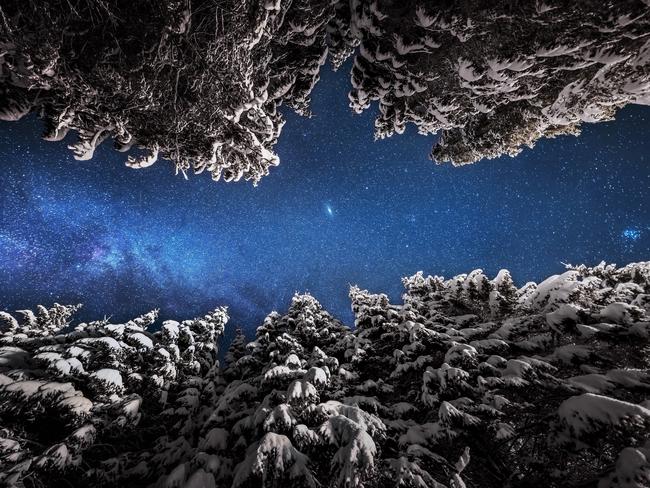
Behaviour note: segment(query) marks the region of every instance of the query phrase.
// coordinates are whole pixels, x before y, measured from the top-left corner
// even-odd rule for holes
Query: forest
[[[6,0],[0,8],[0,120],[17,120],[32,112],[44,119],[44,140],[59,141],[72,129],[78,139],[69,146],[78,160],[91,159],[97,146],[110,138],[118,151],[132,151],[124,161],[131,168],[147,168],[160,159],[170,160],[179,174],[208,172],[214,180],[259,182],[280,161],[274,150],[284,123],[282,106],[309,117],[310,94],[326,61],[337,67],[352,58],[349,95],[351,108],[360,113],[376,103],[375,138],[383,138],[402,133],[411,123],[423,134],[440,134],[430,156],[436,161],[460,165],[505,155],[515,155],[541,138],[580,133],[580,124],[611,120],[619,109],[630,103],[650,104],[650,24],[647,0],[509,1],[486,2],[331,0],[192,0],[113,0]]]
[[[228,303],[214,303],[204,315],[184,320],[158,319],[158,309],[127,321],[99,317],[94,322],[74,319],[82,304],[43,303],[34,310],[0,311],[0,487],[314,488],[650,488],[650,260],[628,264],[571,265],[541,282],[517,286],[506,269],[489,278],[481,269],[447,278],[419,273],[403,279],[402,302],[392,304],[387,295],[353,286],[348,290],[355,323],[343,324],[308,293],[296,293],[286,310],[270,312],[261,324],[242,324],[229,344],[222,339],[229,326]],[[0,120],[5,127],[25,118],[42,121],[44,140],[67,145],[79,166],[92,159],[103,143],[123,153],[126,166],[143,171],[160,161],[182,178],[205,172],[214,181],[259,183],[281,163],[276,151],[286,120],[312,116],[310,98],[325,65],[345,71],[350,111],[374,113],[374,139],[398,137],[410,127],[431,140],[430,158],[436,163],[460,166],[521,153],[544,139],[579,134],[586,124],[610,121],[627,105],[650,105],[650,0],[2,0],[0,7]],[[40,275],[62,267],[72,276],[83,268],[99,282],[131,267],[127,257],[136,255],[162,284],[177,281],[172,268],[195,267],[187,281],[197,282],[215,255],[245,259],[261,269],[272,259],[225,235],[222,248],[206,242],[201,224],[166,248],[175,235],[143,238],[152,199],[110,196],[112,214],[96,204],[96,214],[80,212],[92,230],[58,234],[51,216],[94,203],[79,196],[103,191],[82,186],[62,205],[53,183],[47,203],[30,171],[2,190],[0,209],[20,223],[18,232],[2,234],[12,272],[33,266]],[[579,240],[588,214],[602,216],[604,251],[636,252],[650,230],[644,207],[621,223],[604,201],[574,211],[563,231]],[[342,234],[369,215],[352,214],[355,201],[323,195],[316,211],[295,217],[311,229],[328,224]],[[171,200],[164,221],[189,230],[192,212],[214,212],[203,197],[191,196],[182,208]],[[286,198],[226,209],[229,224],[243,216],[265,217],[264,208],[308,201]],[[230,294],[273,296],[277,279],[259,272]],[[377,225],[381,232],[413,236],[421,220],[409,208],[399,213],[401,227]],[[116,234],[106,216],[132,211],[135,232]],[[459,231],[467,228],[483,195],[456,190],[469,201]],[[269,235],[292,241],[284,220],[253,244],[271,247]],[[552,203],[568,206],[590,187],[581,181]],[[53,245],[38,247],[30,225],[45,227]],[[381,221],[404,196],[394,192],[378,212]],[[364,184],[366,202],[392,190]],[[507,261],[503,238],[487,247]],[[484,238],[468,231],[461,241],[455,234],[444,245]],[[68,260],[41,259],[48,252],[68,255]],[[531,241],[525,259],[534,259],[537,243]],[[440,214],[464,211],[441,203]],[[491,193],[513,192],[499,181]],[[301,245],[319,237],[305,231]],[[179,304],[192,293],[179,288]],[[312,269],[308,262],[296,275],[305,276]],[[242,229],[239,240],[251,239],[249,229]],[[319,159],[313,173],[327,167]]]
[[[122,324],[101,321],[70,324],[77,305],[0,314],[3,331],[0,341],[0,482],[8,486],[55,486],[270,487],[291,486],[451,488],[472,487],[557,487],[640,488],[649,485],[650,455],[650,262],[626,265],[571,266],[562,274],[517,288],[505,269],[490,281],[480,269],[448,279],[419,273],[404,279],[403,304],[391,304],[386,296],[351,286],[350,299],[356,320],[351,329],[329,314],[311,294],[296,295],[286,313],[271,312],[248,342],[240,329],[220,362],[216,343],[229,319],[225,307],[193,320],[156,322],[157,310]]]

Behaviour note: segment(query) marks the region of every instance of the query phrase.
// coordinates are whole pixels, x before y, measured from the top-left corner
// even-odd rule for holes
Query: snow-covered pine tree
[[[301,114],[308,114],[309,96],[326,56],[326,26],[335,11],[329,0],[286,2],[262,0],[200,0],[189,2],[174,0],[111,1],[92,0],[75,4],[62,0],[7,0],[0,9],[0,120],[17,120],[31,112],[45,120],[45,140],[61,141],[71,129],[78,137],[70,147],[78,160],[90,159],[101,142],[113,138],[118,152],[140,147],[142,155],[127,157],[126,165],[135,168],[145,168],[164,158],[172,161],[178,172],[209,172],[214,180],[236,181],[242,178],[256,182],[279,162],[273,149],[284,123],[277,106],[285,101]]]
[[[409,319],[431,327],[431,308],[440,308],[434,331],[448,327],[442,338],[446,352],[442,361],[427,347],[428,355],[411,358],[409,345],[396,351],[397,365],[393,376],[402,384],[410,379],[404,372],[423,367],[420,401],[394,405],[400,422],[382,418],[386,425],[403,429],[391,466],[421,480],[427,474],[439,481],[452,473],[448,453],[472,452],[471,458],[461,477],[484,486],[539,486],[571,486],[602,479],[604,483],[628,483],[647,484],[649,464],[644,459],[644,444],[648,439],[647,397],[650,377],[648,353],[648,307],[641,310],[648,292],[650,264],[637,262],[620,269],[602,264],[594,268],[571,267],[567,273],[549,278],[538,286],[527,285],[526,293],[514,293],[502,270],[492,284],[507,296],[513,312],[490,317],[455,315],[462,311],[451,307],[471,274],[443,282],[418,275],[406,280],[405,305],[411,310],[426,310],[427,317]],[[399,345],[394,335],[386,334],[382,338]],[[427,283],[437,284],[431,292],[423,292]],[[379,403],[386,407],[392,399],[379,398]],[[633,474],[626,482],[620,477],[627,472]],[[413,382],[407,390],[418,391]]]
[[[212,414],[204,425],[198,454],[189,469],[174,470],[174,482],[189,483],[199,472],[202,479],[212,476],[219,485],[236,487],[315,486],[330,478],[332,486],[363,486],[364,481],[376,476],[375,463],[378,442],[383,436],[384,426],[375,415],[340,398],[341,386],[350,379],[338,368],[342,350],[339,345],[351,331],[323,310],[319,303],[309,295],[296,295],[286,315],[271,313],[257,330],[256,339],[247,345],[247,355],[237,358],[238,378],[232,378],[214,406]]]
[[[284,121],[278,108],[283,102],[301,114],[309,115],[309,97],[328,55],[336,67],[353,55],[350,100],[358,113],[377,100],[380,110],[375,125],[377,138],[403,132],[410,122],[423,134],[442,133],[432,153],[433,160],[463,164],[507,154],[514,155],[543,137],[580,133],[581,123],[611,120],[621,106],[650,103],[647,38],[650,11],[646,0],[525,1],[499,0],[487,4],[415,0],[304,0],[289,2],[266,0],[143,0],[136,2],[90,0],[76,4],[61,0],[4,0],[0,13],[0,120],[17,120],[32,111],[45,121],[45,140],[61,141],[71,129],[79,139],[70,146],[77,159],[90,159],[100,143],[111,138],[120,152],[140,147],[142,155],[127,157],[127,166],[144,169],[162,158],[171,160],[179,173],[208,171],[214,179],[259,181],[279,159],[273,151]]]
[[[94,322],[63,331],[46,321],[37,329],[37,314],[24,313],[24,321],[4,312],[0,317],[4,328],[0,349],[0,470],[4,485],[35,486],[42,482],[80,486],[234,487],[317,486],[369,488],[392,486],[427,488],[474,486],[501,488],[595,486],[606,488],[643,487],[650,483],[650,298],[650,262],[626,265],[568,266],[566,272],[517,290],[505,270],[491,281],[478,271],[448,279],[417,274],[404,280],[403,304],[391,304],[386,296],[352,287],[350,293],[358,327],[352,331],[328,314],[311,295],[295,295],[287,314],[271,313],[246,345],[241,334],[229,353],[237,370],[222,374],[211,346],[228,318],[222,308],[198,320],[164,323],[158,332],[147,331],[156,316],[152,313],[124,324]]]
[[[239,379],[242,374],[242,365],[238,365],[238,361],[246,355],[246,338],[243,332],[242,328],[238,327],[236,330],[235,335],[230,344],[225,356],[225,369],[224,373],[227,378],[232,379]]]
[[[148,330],[156,320],[157,310],[123,324],[112,324],[107,321],[82,323],[72,329],[62,330],[77,307],[56,305],[51,309],[38,307],[38,314],[23,310],[23,320],[14,319],[0,338],[0,424],[3,428],[0,443],[0,483],[7,486],[85,486],[89,483],[123,486],[127,479],[130,486],[150,484],[174,462],[191,451],[176,447],[183,444],[195,445],[195,425],[202,425],[201,402],[212,406],[216,401],[211,372],[217,367],[215,346],[228,318],[224,308],[203,317],[172,326],[185,334],[168,334],[170,322],[166,322],[161,330],[154,332]],[[201,358],[188,366],[184,359],[189,348]],[[171,449],[174,453],[164,457]]]
[[[375,123],[375,135],[381,138],[402,133],[408,123],[413,123],[422,134],[441,132],[441,136],[432,153],[433,159],[440,162],[449,161],[458,165],[503,155],[517,155],[524,146],[532,146],[540,138],[579,133],[581,123],[611,120],[618,109],[630,103],[647,104],[650,98],[648,87],[648,53],[645,36],[648,29],[648,3],[641,0],[578,1],[569,3],[551,0],[533,2],[502,0],[486,4],[416,0],[368,1],[361,0],[337,11],[337,32],[333,32],[332,57],[339,63],[358,46],[351,75],[352,87],[350,96],[354,110],[362,112],[374,101],[379,102],[379,114]]]

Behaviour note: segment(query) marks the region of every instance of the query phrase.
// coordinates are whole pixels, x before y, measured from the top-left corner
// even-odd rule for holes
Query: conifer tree
[[[650,262],[626,265],[568,266],[566,272],[516,290],[508,273],[502,270],[491,282],[480,270],[448,279],[417,274],[404,280],[403,304],[391,304],[386,296],[351,287],[350,294],[357,327],[350,330],[324,310],[312,295],[295,295],[286,314],[271,312],[247,345],[239,331],[223,373],[216,359],[215,343],[228,317],[224,308],[192,321],[166,321],[154,332],[155,311],[121,325],[102,321],[58,329],[71,318],[65,305],[23,314],[24,320],[7,313],[0,315],[4,329],[0,345],[0,482],[9,486],[65,485],[219,487],[315,486],[381,488],[388,486],[428,488],[479,486],[486,488],[548,486],[640,487],[649,484],[650,380]]]
[[[43,119],[45,140],[60,141],[72,130],[77,140],[69,146],[78,160],[90,159],[101,142],[112,139],[118,152],[140,148],[125,159],[131,168],[146,168],[162,158],[172,161],[178,173],[208,172],[214,180],[258,182],[279,161],[274,149],[284,123],[279,107],[283,103],[302,115],[310,116],[310,94],[328,57],[336,68],[352,56],[350,101],[358,113],[378,103],[375,134],[379,139],[403,132],[408,124],[414,124],[422,134],[440,134],[431,156],[436,161],[459,165],[504,155],[515,155],[541,138],[580,133],[581,124],[611,120],[619,109],[629,104],[649,104],[650,96],[646,34],[649,27],[648,3],[643,0],[516,1],[500,0],[487,4],[415,0],[305,0],[286,2],[266,0],[124,1],[4,0],[0,13],[0,120],[17,120],[31,112]]]

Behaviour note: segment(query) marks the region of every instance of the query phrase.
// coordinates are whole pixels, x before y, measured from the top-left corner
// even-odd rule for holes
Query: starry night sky
[[[347,292],[349,283],[389,294],[396,301],[401,293],[400,278],[420,270],[448,277],[480,267],[491,276],[503,267],[510,269],[518,285],[562,271],[562,262],[595,264],[602,260],[621,264],[650,258],[650,107],[627,107],[614,122],[584,126],[583,136],[546,140],[514,159],[507,157],[460,168],[434,165],[427,157],[434,139],[420,136],[413,129],[391,139],[373,142],[373,114],[353,115],[347,105],[348,73],[325,71],[313,95],[313,118],[307,120],[289,113],[278,149],[282,164],[258,185],[214,183],[204,174],[186,180],[174,175],[172,165],[163,161],[146,170],[130,170],[107,142],[90,162],[75,162],[64,144],[40,141],[40,122],[34,117],[0,125],[0,309],[11,310],[55,302],[85,304],[79,318],[124,320],[159,306],[163,318],[190,318],[224,304],[230,307],[233,323],[252,331],[272,309],[285,310],[294,291],[311,291],[329,311],[350,324],[352,320]]]

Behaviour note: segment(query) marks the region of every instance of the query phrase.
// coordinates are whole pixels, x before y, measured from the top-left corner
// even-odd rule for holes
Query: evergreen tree
[[[237,327],[235,335],[232,341],[225,356],[226,365],[225,374],[228,378],[237,379],[242,375],[242,366],[238,365],[238,361],[246,355],[246,338],[241,328]]]
[[[327,313],[311,295],[295,295],[286,314],[271,312],[257,330],[255,339],[246,345],[241,330],[229,350],[224,374],[216,360],[215,344],[228,317],[224,308],[194,320],[164,322],[160,329],[152,333],[155,311],[121,325],[94,321],[63,330],[72,309],[62,306],[23,313],[22,321],[7,312],[0,315],[4,329],[0,343],[0,482],[9,486],[120,486],[239,487],[314,486],[382,488],[389,486],[428,488],[475,486],[498,488],[597,486],[605,488],[642,487],[650,484],[650,406],[648,399],[650,385],[650,262],[626,265],[568,266],[566,272],[516,290],[509,274],[502,270],[491,282],[479,270],[447,280],[418,273],[404,280],[403,304],[391,304],[386,296],[351,287],[350,294],[357,327],[353,331]]]
[[[208,171],[214,179],[259,181],[279,160],[273,150],[284,122],[279,107],[283,102],[300,114],[309,115],[309,97],[328,55],[336,68],[353,55],[350,97],[352,108],[359,113],[377,101],[376,137],[402,133],[410,122],[423,134],[441,133],[431,157],[458,165],[507,154],[513,156],[543,137],[580,133],[581,123],[611,120],[619,109],[630,103],[647,104],[650,99],[646,32],[649,26],[648,3],[643,0],[516,1],[504,0],[483,3],[410,0],[305,0],[286,2],[266,0],[124,1],[5,0],[0,10],[0,120],[17,120],[32,111],[45,121],[45,139],[59,141],[72,129],[79,139],[70,146],[77,160],[91,159],[97,146],[110,137],[119,151],[140,148],[140,154],[127,157],[127,166],[145,169],[161,158],[171,160],[179,173]]]
[[[191,450],[179,447],[194,445],[195,425],[202,425],[206,415],[201,411],[201,402],[213,405],[218,392],[212,384],[216,365],[216,342],[227,320],[225,309],[218,309],[202,318],[183,322],[184,338],[191,346],[183,344],[175,322],[167,321],[157,333],[148,331],[158,317],[155,311],[123,324],[112,324],[106,321],[79,324],[73,329],[63,330],[77,306],[56,305],[52,308],[38,307],[38,314],[22,310],[22,322],[4,312],[3,318],[12,317],[9,328],[0,335],[0,423],[3,428],[0,443],[0,483],[7,486],[85,486],[89,483],[120,486],[129,478],[131,485],[147,485]],[[184,355],[190,346],[200,358],[188,365]]]
[[[214,180],[236,181],[242,178],[256,182],[279,162],[273,149],[284,122],[277,108],[283,101],[302,114],[308,114],[309,96],[326,56],[325,27],[334,13],[330,0],[287,2],[248,0],[227,1],[201,0],[190,2],[175,0],[112,1],[92,0],[84,2],[29,0],[4,1],[0,11],[0,120],[17,120],[32,111],[45,121],[45,140],[61,141],[71,129],[78,138],[70,147],[78,160],[91,159],[97,146],[107,139],[113,139],[118,152],[140,147],[142,154],[127,157],[126,166],[143,169],[164,158],[173,161],[177,172],[209,172]]]

